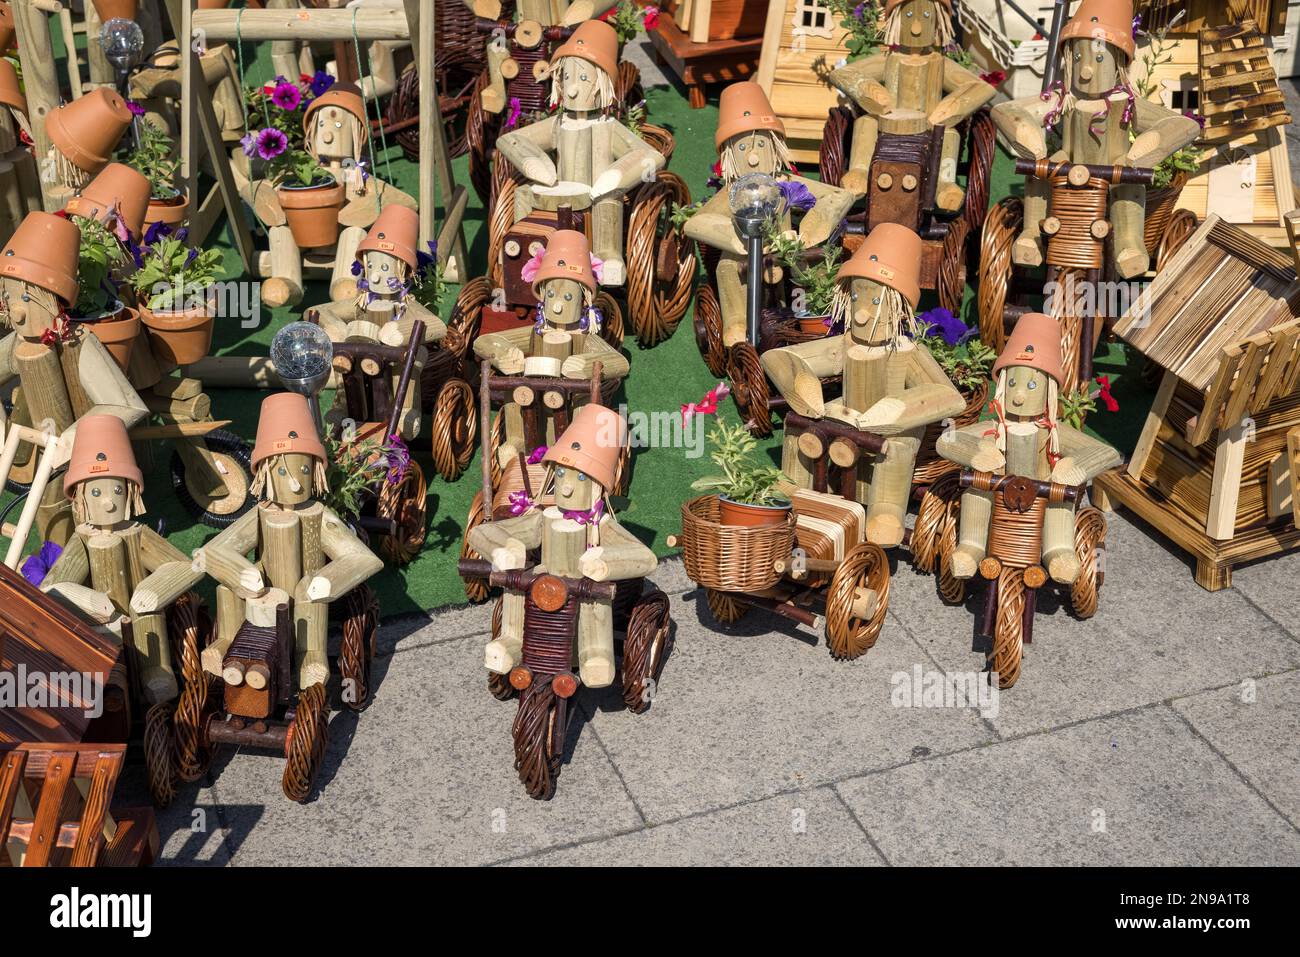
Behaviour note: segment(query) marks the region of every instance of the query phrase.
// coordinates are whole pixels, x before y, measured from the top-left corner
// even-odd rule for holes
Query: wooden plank
[[[79,831],[70,864],[75,867],[87,867],[94,866],[102,844],[108,809],[121,767],[122,754],[101,753],[96,765],[89,788],[85,797]]]
[[[48,865],[57,842],[64,797],[75,770],[77,756],[72,752],[57,752],[50,757],[41,789],[39,804],[34,817],[31,835],[28,841],[23,866],[28,867],[43,867]]]
[[[1206,119],[1211,119],[1225,113],[1285,104],[1285,96],[1279,89],[1264,91],[1221,101],[1207,101],[1201,104],[1201,113]]]
[[[1250,410],[1257,411],[1273,401],[1283,380],[1284,374],[1289,367],[1294,354],[1297,337],[1300,333],[1300,319],[1269,330],[1271,341],[1268,353],[1267,363],[1256,387]]]
[[[6,848],[16,802],[22,786],[27,756],[25,751],[11,750],[0,758],[0,854],[7,854]]]
[[[1245,418],[1261,369],[1266,358],[1271,340],[1266,332],[1249,338],[1246,343],[1246,351],[1229,398],[1225,405],[1224,424],[1238,422]]]
[[[1300,531],[1300,426],[1290,430],[1287,435],[1286,453],[1289,466],[1292,519],[1293,526]]]
[[[1214,463],[1214,472],[1211,489],[1211,496],[1206,523],[1206,536],[1216,540],[1230,540],[1235,533],[1236,515],[1241,488],[1242,469],[1248,432],[1244,421],[1230,420],[1235,423],[1231,426],[1220,430]]]
[[[1128,474],[1136,479],[1140,478],[1155,442],[1178,383],[1178,378],[1173,372],[1165,370],[1154,401],[1145,421],[1143,429],[1135,446],[1127,468]]]
[[[1196,427],[1187,437],[1190,444],[1198,447],[1207,440],[1215,429],[1221,405],[1228,396],[1236,370],[1242,358],[1243,350],[1235,345],[1224,349],[1220,359],[1219,368],[1202,409],[1196,420]]]

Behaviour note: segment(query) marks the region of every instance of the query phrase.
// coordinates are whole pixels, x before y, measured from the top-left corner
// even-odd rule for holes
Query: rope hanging
[[[353,6],[351,23],[359,86],[361,80],[366,74],[362,63],[361,46],[356,24],[358,8]],[[376,93],[376,118],[379,122],[379,131],[381,142],[381,148],[385,163],[386,182],[392,183],[393,178],[382,118],[379,113],[378,97]],[[362,95],[363,111],[365,118],[367,148],[370,158],[371,167],[377,174],[377,165],[373,137],[369,134],[370,126],[370,113],[363,90]],[[382,211],[383,200],[381,192],[376,189],[376,209]],[[372,81],[372,92],[375,87]]]

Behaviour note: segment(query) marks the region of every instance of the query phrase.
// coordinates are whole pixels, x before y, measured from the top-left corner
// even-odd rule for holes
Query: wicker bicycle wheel
[[[774,427],[770,406],[770,392],[766,374],[762,367],[757,350],[747,341],[743,340],[732,345],[727,352],[727,372],[732,384],[731,396],[736,405],[741,419],[752,434],[761,438],[773,435]]]
[[[642,595],[633,608],[627,628],[622,661],[622,682],[624,703],[630,711],[639,715],[649,708],[657,691],[663,665],[671,645],[669,605],[668,597],[657,589]]]
[[[441,349],[451,353],[461,360],[465,359],[481,328],[482,310],[492,296],[492,288],[486,277],[476,277],[462,286],[451,314],[447,322],[447,334],[439,345]]]
[[[206,730],[210,707],[211,678],[201,667],[201,649],[209,642],[211,627],[202,611],[198,596],[191,592],[174,603],[168,614],[168,629],[180,664],[181,692],[171,719],[173,732],[175,769],[178,777],[185,782],[197,781],[206,771],[211,761],[211,749]]]
[[[749,610],[749,606],[726,592],[713,589],[705,589],[706,602],[710,612],[717,621],[724,625],[731,625],[742,619]]]
[[[1182,208],[1173,212],[1170,217],[1167,226],[1161,234],[1154,256],[1155,269],[1157,273],[1165,267],[1186,241],[1198,229],[1198,221],[1194,212]]]
[[[1090,618],[1096,613],[1099,602],[1099,592],[1104,579],[1104,569],[1101,557],[1106,531],[1106,524],[1101,512],[1094,507],[1084,507],[1076,514],[1074,538],[1076,553],[1080,563],[1080,571],[1071,587],[1071,605],[1076,615],[1082,619]]]
[[[940,305],[955,315],[959,315],[964,296],[966,280],[966,251],[969,226],[963,217],[951,222],[943,241],[942,256],[938,269],[936,289]]]
[[[1004,567],[997,580],[997,608],[993,648],[989,663],[998,678],[999,688],[1003,690],[1011,688],[1020,676],[1023,651],[1023,622],[1025,603],[1025,587],[1022,569]]]
[[[877,640],[887,612],[890,578],[888,561],[883,549],[873,543],[865,542],[854,547],[835,571],[826,594],[826,636],[828,650],[833,657],[841,660],[857,658],[873,647]],[[854,618],[852,607],[859,587],[874,590],[877,596],[876,605],[869,619]]]
[[[505,157],[496,154],[492,171],[490,199],[487,204],[488,246],[487,252],[488,270],[487,279],[492,289],[504,288],[504,279],[502,255],[506,235],[515,222],[515,191],[521,179]]]
[[[983,108],[971,117],[967,138],[969,156],[963,213],[968,236],[978,235],[988,215],[992,172],[996,151],[996,141],[997,131],[989,109]]]
[[[455,377],[444,384],[438,395],[433,414],[431,429],[432,456],[436,470],[445,481],[452,482],[459,478],[473,458],[477,436],[478,412],[473,391],[465,380]]]
[[[1155,257],[1159,246],[1175,212],[1176,205],[1189,177],[1187,173],[1178,171],[1168,186],[1161,188],[1148,187],[1145,194],[1144,237],[1144,244],[1149,255]]]
[[[341,643],[338,663],[342,686],[342,700],[345,706],[356,713],[364,710],[372,700],[372,685],[371,676],[378,622],[379,607],[372,590],[363,582],[345,596]]]
[[[285,745],[286,763],[282,778],[282,791],[291,800],[304,804],[309,798],[328,745],[328,709],[324,683],[317,683],[299,693],[295,714],[287,733]]]
[[[1060,387],[1061,395],[1067,394],[1079,388],[1080,364],[1082,353],[1093,350],[1094,342],[1083,342],[1084,327],[1083,318],[1073,312],[1074,297],[1067,294],[1051,296],[1051,317],[1056,320],[1061,333],[1061,363],[1065,378]],[[1081,288],[1087,276],[1083,271],[1063,269],[1057,273],[1057,281],[1063,289]]]
[[[381,547],[386,556],[398,567],[408,565],[419,553],[427,537],[427,485],[423,471],[416,462],[410,461],[400,481],[393,483],[384,481],[381,485],[376,504],[376,517],[393,520],[394,533],[383,538]]]
[[[721,379],[727,375],[727,355],[723,346],[721,310],[716,291],[711,283],[705,282],[699,288],[695,299],[693,324],[697,346],[712,376]]]
[[[515,755],[515,767],[528,795],[537,800],[548,800],[554,795],[557,778],[560,772],[566,727],[566,701],[555,694],[550,679],[535,680],[521,694],[518,709],[512,727]]]
[[[961,492],[957,474],[954,470],[937,479],[927,491],[920,506],[911,540],[914,566],[921,571],[936,574],[937,589],[942,599],[949,604],[960,604],[965,598],[965,582],[951,574],[951,558],[957,544],[958,514]]]
[[[675,149],[675,138],[671,132],[665,128],[647,123],[641,125],[637,131],[639,137],[655,148],[664,158],[665,164],[670,161]]]
[[[487,687],[489,692],[496,700],[503,701],[509,700],[517,695],[517,690],[510,684],[508,675],[487,670]],[[491,633],[493,641],[499,637],[502,623],[503,609],[503,597],[499,595],[493,606],[491,621]]]
[[[829,109],[819,148],[819,172],[821,181],[830,185],[838,186],[848,167],[851,146],[852,130],[855,118],[853,108],[846,106],[837,106]]]
[[[673,205],[687,206],[691,202],[689,190],[684,180],[676,174],[661,170],[652,182],[642,185],[632,198],[632,210],[626,233],[627,295],[629,318],[641,348],[653,347],[672,335],[690,303],[697,266],[694,243],[679,235],[670,219]]]
[[[175,704],[171,701],[160,701],[152,706],[146,714],[143,736],[143,742],[149,791],[154,804],[160,808],[167,807],[175,797],[177,775],[174,758],[174,744],[172,719]]]
[[[470,508],[461,545],[459,558],[479,560],[483,557],[470,547],[468,539],[470,531],[484,521],[485,515],[482,491],[480,490],[474,496]],[[462,582],[466,596],[469,601],[476,604],[485,601],[490,593],[487,578],[465,577]]]
[[[467,151],[469,158],[469,172],[471,183],[484,206],[489,209],[493,190],[494,167],[499,166],[501,161],[495,157],[495,146],[501,122],[500,117],[483,109],[480,96],[474,96],[469,101],[465,124],[465,135]],[[477,87],[481,89],[487,82],[487,74],[485,69]]]
[[[593,303],[594,307],[599,310],[602,318],[600,336],[616,350],[621,349],[625,336],[625,327],[622,308],[614,297],[606,291],[602,290],[595,297]]]
[[[1020,199],[1007,197],[1001,200],[990,209],[981,231],[979,278],[977,297],[981,341],[995,352],[1001,352],[1006,339],[1004,313],[1013,280],[1012,246],[1023,225],[1023,203]]]

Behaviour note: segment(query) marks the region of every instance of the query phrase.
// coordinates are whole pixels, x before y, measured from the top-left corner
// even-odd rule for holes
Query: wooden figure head
[[[614,82],[618,72],[618,40],[616,32],[608,23],[595,19],[584,21],[554,53],[551,60],[552,89],[550,104],[574,112],[606,111],[615,104]]]
[[[1005,450],[1005,425],[1007,418],[1042,423],[1050,432],[1049,452],[1054,456],[1059,454],[1058,414],[1059,390],[1064,378],[1059,324],[1043,313],[1027,313],[1019,319],[993,368],[996,384],[992,407],[998,422],[996,430],[998,448]]]
[[[78,423],[68,469],[64,479],[64,493],[72,502],[76,523],[105,527],[129,520],[144,512],[141,494],[142,474],[137,465],[123,420],[111,415],[91,415],[83,418]]]
[[[292,507],[304,504],[326,493],[328,489],[324,474],[324,462],[309,454],[305,453],[285,453],[269,457],[260,464],[255,477],[254,488],[268,501],[281,506]]]
[[[377,251],[367,251],[358,258],[361,268],[360,278],[365,279],[366,287],[359,292],[358,308],[363,308],[376,298],[394,298],[399,296],[406,285],[411,271],[406,263],[391,254]]]
[[[544,326],[571,332],[576,332],[583,316],[591,306],[593,296],[590,290],[578,281],[570,279],[551,279],[541,284],[539,303]]]
[[[627,424],[615,410],[590,402],[578,409],[571,424],[546,452],[543,462],[551,466],[546,491],[553,493],[556,506],[563,510],[588,510],[605,499],[608,491],[616,482],[618,464],[627,441]]]
[[[364,101],[358,88],[351,84],[336,83],[307,107],[303,120],[305,149],[312,156],[326,164],[348,160],[360,162],[367,140],[368,124]]]
[[[887,0],[884,9],[885,23],[884,42],[890,46],[897,46],[910,50],[942,49],[955,42],[951,16],[951,0]]]
[[[81,233],[77,225],[67,218],[34,210],[23,219],[0,254],[0,298],[11,327],[25,339],[40,339],[47,330],[53,329],[61,312],[76,299],[78,292],[77,270]]]

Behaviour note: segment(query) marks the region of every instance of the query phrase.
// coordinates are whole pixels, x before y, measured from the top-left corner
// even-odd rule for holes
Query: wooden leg
[[[1209,591],[1217,591],[1231,587],[1231,566],[1226,564],[1221,565],[1209,559],[1198,558],[1195,575],[1195,580],[1197,584]]]
[[[688,88],[688,103],[691,109],[698,109],[703,108],[707,103],[704,85],[700,84],[691,84]]]
[[[1093,506],[1104,512],[1112,512],[1117,510],[1119,503],[1107,492],[1098,484],[1094,483],[1089,490],[1089,500]]]

